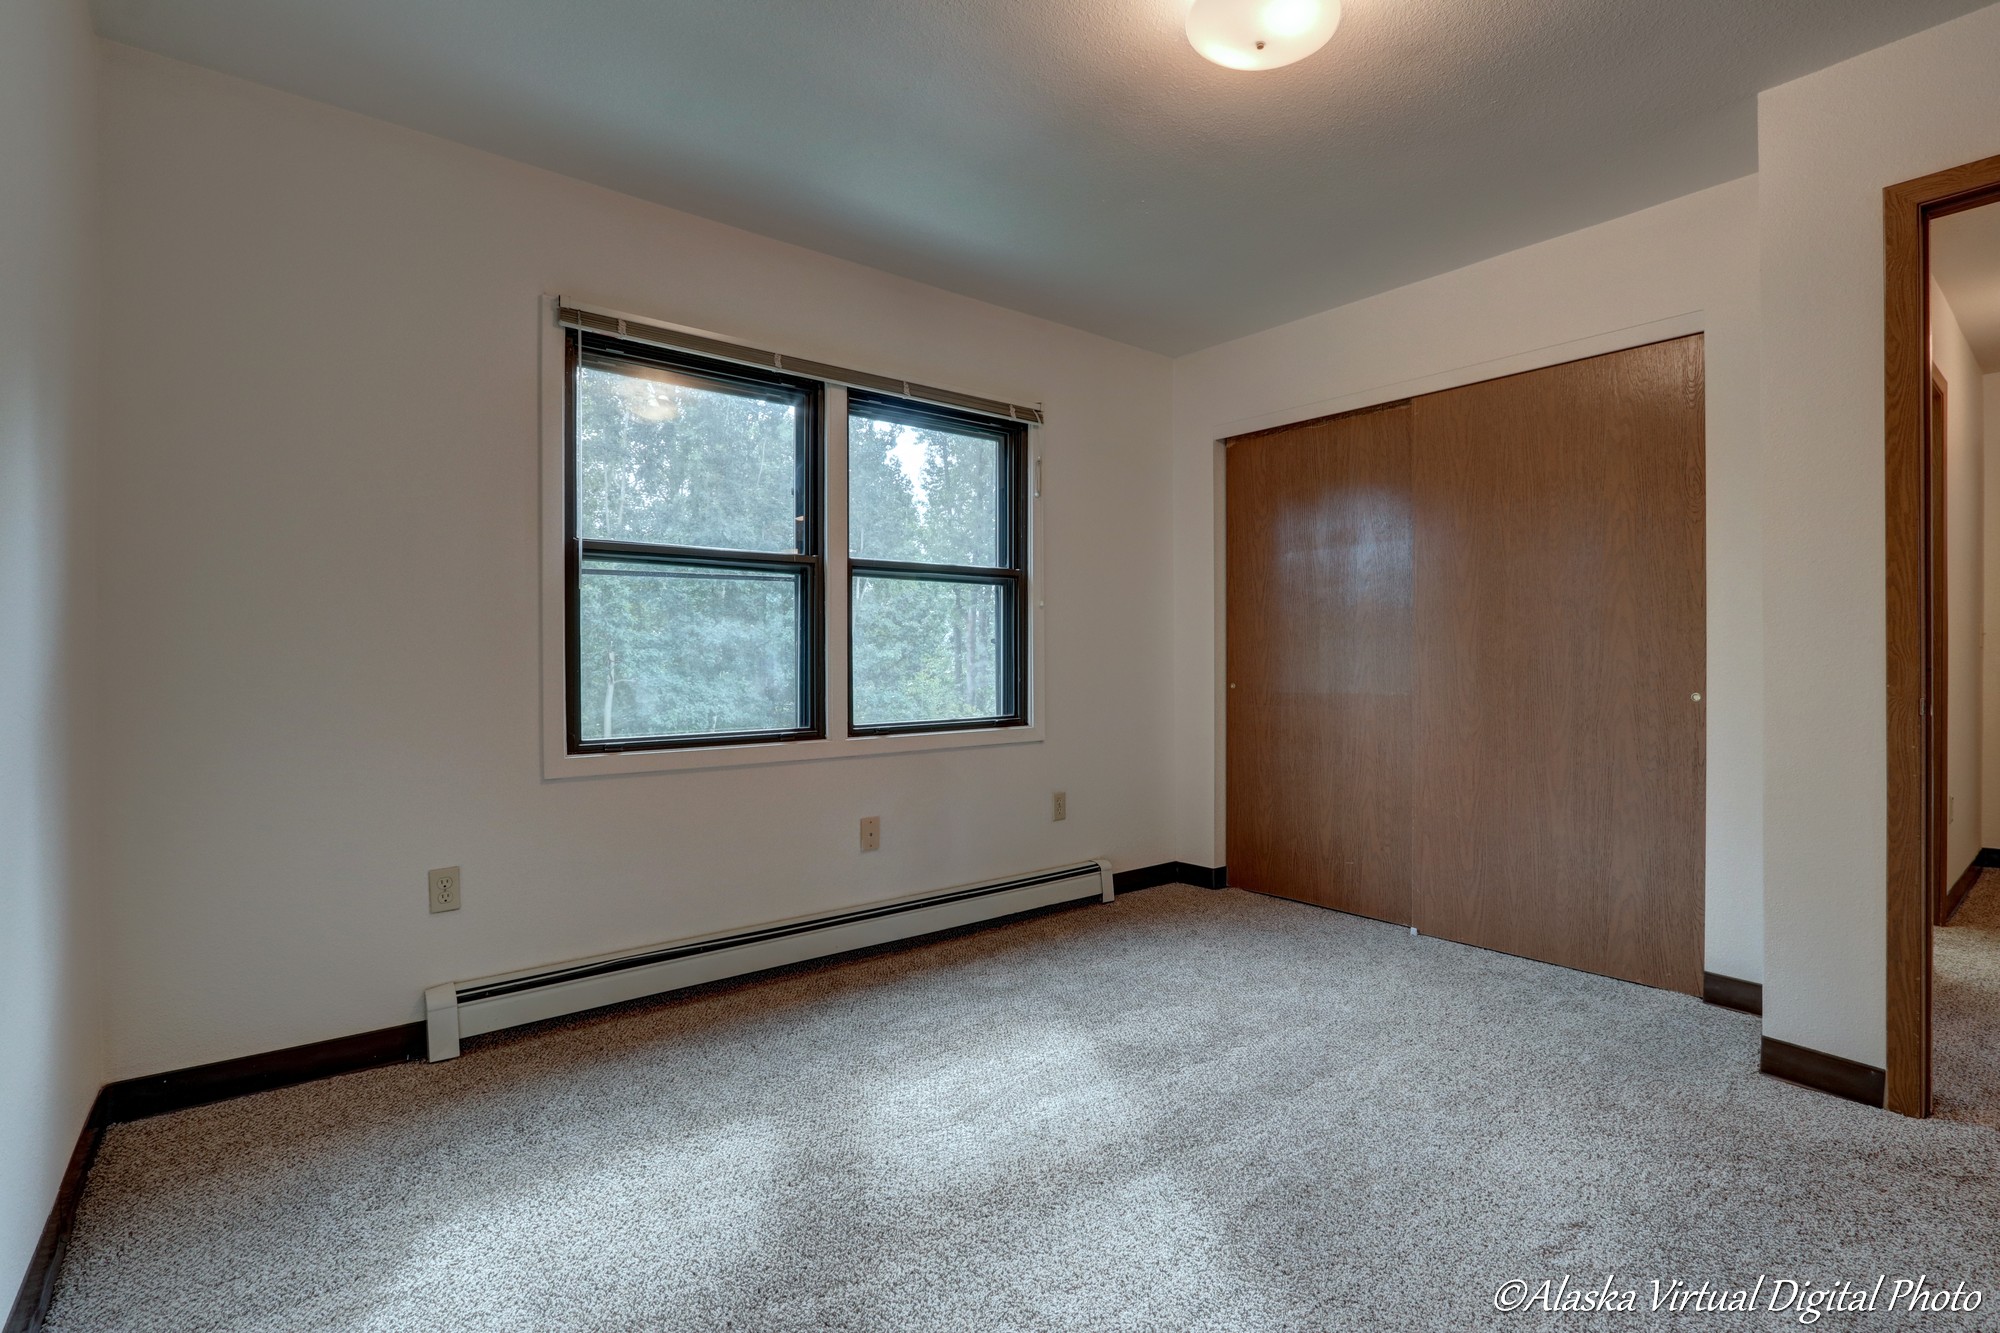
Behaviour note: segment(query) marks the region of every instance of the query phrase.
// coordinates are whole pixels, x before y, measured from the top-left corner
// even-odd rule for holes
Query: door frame
[[[1940,572],[1941,525],[1933,518],[1944,497],[1932,478],[1929,223],[1939,217],[2000,201],[2000,155],[1896,184],[1884,189],[1885,287],[1885,484],[1887,628],[1887,910],[1885,1107],[1908,1116],[1930,1115],[1932,1082],[1932,923],[1942,885],[1945,779],[1942,737],[1944,592]]]

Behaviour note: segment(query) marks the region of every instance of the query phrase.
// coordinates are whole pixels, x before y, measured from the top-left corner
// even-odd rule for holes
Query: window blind
[[[558,320],[563,326],[593,331],[715,358],[768,368],[915,400],[945,405],[1003,419],[1041,425],[1045,417],[1040,407],[1012,403],[770,351],[642,321],[633,320],[559,303]]]

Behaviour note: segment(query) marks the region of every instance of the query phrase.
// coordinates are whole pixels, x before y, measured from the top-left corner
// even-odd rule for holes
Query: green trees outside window
[[[1017,634],[1018,535],[1015,514],[1018,438],[1009,428],[962,421],[857,394],[850,408],[848,513],[851,580],[851,656],[853,725],[858,729],[1008,720],[1015,711]]]
[[[571,517],[575,570],[571,593],[571,733],[573,749],[814,734],[817,723],[815,635],[818,596],[816,386],[770,377],[703,372],[578,335],[571,345]]]
[[[570,749],[583,752],[824,736],[822,386],[817,381],[699,359],[595,333],[569,334],[568,698]],[[1024,427],[856,391],[849,401],[845,521],[849,569],[849,729],[858,734],[1023,724],[1025,717]]]

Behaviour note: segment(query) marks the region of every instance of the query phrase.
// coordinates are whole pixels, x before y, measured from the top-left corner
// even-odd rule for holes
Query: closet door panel
[[[1411,561],[1409,408],[1400,406],[1314,422],[1230,442],[1227,461],[1226,650],[1227,860],[1232,885],[1405,924],[1411,921],[1409,863],[1411,766]]]
[[[1650,985],[1700,993],[1702,976],[1704,721],[1705,610],[1702,344],[1697,336],[1423,397],[1411,405],[1414,536],[1413,887],[1416,923],[1422,932]]]

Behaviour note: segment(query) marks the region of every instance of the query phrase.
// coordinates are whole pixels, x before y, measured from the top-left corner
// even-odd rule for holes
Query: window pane
[[[796,729],[802,725],[799,628],[804,582],[801,574],[586,560],[581,570],[579,610],[580,735],[586,741]]]
[[[862,558],[994,567],[1001,563],[1000,531],[1002,446],[998,438],[880,419],[859,411],[850,417],[849,456],[849,519],[851,555]]]
[[[739,391],[716,381],[633,362],[586,354],[576,374],[577,532],[587,538],[771,552],[798,550],[800,416],[804,399],[780,390]]]
[[[856,575],[852,581],[852,685],[854,724],[863,727],[996,717],[1003,711],[1001,628],[1008,585]]]

